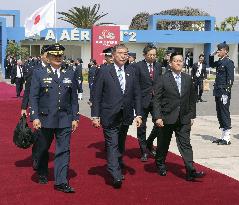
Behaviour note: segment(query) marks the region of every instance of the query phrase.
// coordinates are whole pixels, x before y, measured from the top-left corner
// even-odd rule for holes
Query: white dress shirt
[[[51,66],[53,72],[54,74],[56,70],[57,72],[58,78],[60,78],[60,68],[58,69],[56,69]]]

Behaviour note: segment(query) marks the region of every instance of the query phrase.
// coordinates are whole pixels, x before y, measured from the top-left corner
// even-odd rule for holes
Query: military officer
[[[230,104],[231,94],[231,88],[233,84],[234,78],[234,67],[235,69],[234,62],[228,57],[229,47],[227,43],[226,45],[226,41],[217,45],[217,51],[213,53],[210,57],[210,67],[216,67],[216,77],[214,87],[213,94],[215,97],[217,116],[222,133],[221,138],[214,141],[213,142],[213,143],[217,143],[219,145],[229,145],[231,144],[230,139],[231,121],[229,108]],[[214,55],[218,54],[219,60],[215,62],[214,61]]]
[[[59,44],[54,44],[47,47],[49,66],[43,69],[34,70],[31,84],[30,95],[30,115],[33,122],[33,127],[38,130],[40,129],[42,139],[41,142],[39,151],[40,155],[38,169],[39,183],[46,184],[48,181],[47,177],[48,173],[48,150],[55,134],[56,140],[56,144],[54,164],[55,164],[54,171],[55,184],[54,189],[67,193],[72,193],[76,191],[68,184],[67,176],[70,157],[70,144],[71,132],[75,131],[78,125],[79,115],[79,108],[77,96],[77,83],[74,71],[71,69],[65,69],[62,65],[64,52],[65,48]]]

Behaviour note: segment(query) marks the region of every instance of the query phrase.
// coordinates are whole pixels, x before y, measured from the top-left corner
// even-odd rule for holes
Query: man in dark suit
[[[204,59],[204,55],[202,54],[200,54],[199,57],[199,61],[197,63],[193,64],[191,72],[191,77],[192,77],[195,88],[195,89],[197,96],[197,102],[203,102],[202,98],[203,88],[203,80],[206,79],[207,79],[207,75],[206,66]]]
[[[140,92],[138,83],[133,69],[129,66],[125,68],[125,64],[128,58],[128,48],[123,44],[118,44],[113,49],[112,55],[113,55],[114,64],[108,65],[98,71],[97,77],[95,80],[93,89],[91,113],[93,126],[98,127],[102,124],[107,150],[107,158],[108,170],[113,178],[113,188],[120,188],[124,177],[122,174],[122,168],[124,167],[123,160],[123,153],[125,149],[125,141],[129,125],[132,124],[134,117],[134,109],[135,107],[136,116],[135,120],[138,127],[141,123],[141,113]]]
[[[228,57],[229,47],[227,43],[226,45],[226,41],[217,45],[218,49],[217,51],[213,53],[214,54],[210,56],[210,67],[216,67],[216,78],[215,80],[213,94],[215,97],[217,116],[222,133],[221,138],[214,141],[213,142],[213,143],[217,143],[219,145],[229,145],[231,144],[230,139],[231,121],[230,114],[229,106],[230,108],[231,90],[234,80],[234,67],[235,69],[234,62]],[[214,61],[214,55],[218,54],[219,60],[215,62]]]
[[[160,76],[162,73],[162,69],[160,65],[156,60],[156,55],[157,49],[153,44],[149,44],[144,48],[143,52],[145,59],[135,64],[134,65],[135,70],[137,77],[139,81],[141,93],[142,113],[142,124],[141,126],[137,128],[137,137],[139,142],[141,153],[141,161],[144,162],[148,160],[148,152],[150,152],[154,157],[156,153],[154,149],[153,148],[153,142],[159,133],[159,129],[154,124],[154,126],[146,142],[146,124],[149,112],[152,116],[153,107],[152,100],[154,95],[153,88],[154,84],[158,81]]]
[[[169,63],[171,54],[175,51],[171,49],[170,50],[168,49],[165,51],[165,55],[161,63],[160,64],[163,70],[163,73],[167,72],[166,71],[170,70],[170,68]]]
[[[9,79],[11,75],[12,66],[11,63],[11,57],[9,56],[7,56],[4,61],[5,75],[5,79]]]
[[[39,178],[39,183],[46,184],[48,181],[47,177],[48,173],[48,161],[49,155],[48,150],[55,134],[56,139],[56,144],[54,164],[54,172],[55,184],[54,188],[65,193],[72,193],[76,191],[68,184],[67,175],[69,167],[70,153],[70,144],[71,132],[77,129],[79,117],[79,108],[77,96],[77,84],[75,74],[73,70],[62,67],[62,63],[64,47],[59,44],[53,44],[47,48],[47,57],[50,65],[43,69],[36,69],[33,73],[30,92],[30,109],[31,119],[33,122],[33,127],[38,130],[40,129],[42,139],[41,142],[39,152],[39,162],[37,171]]]
[[[11,78],[11,82],[16,84],[16,94],[17,98],[19,98],[22,90],[23,90],[24,79],[23,68],[22,62],[21,60],[17,60],[16,66],[15,64],[12,68]]]
[[[173,53],[170,58],[170,64],[171,70],[167,72],[160,77],[155,87],[155,94],[153,104],[153,117],[155,121],[157,126],[160,127],[161,131],[160,135],[158,137],[158,142],[156,158],[156,164],[158,172],[161,176],[166,176],[167,172],[165,162],[168,151],[169,146],[173,132],[175,132],[176,139],[178,148],[183,159],[185,164],[186,170],[186,180],[192,181],[196,178],[204,176],[204,172],[197,172],[193,165],[193,154],[192,147],[190,143],[190,137],[191,125],[193,124],[193,120],[196,116],[196,107],[195,92],[191,77],[188,75],[182,72],[183,62],[183,58],[181,54]]]

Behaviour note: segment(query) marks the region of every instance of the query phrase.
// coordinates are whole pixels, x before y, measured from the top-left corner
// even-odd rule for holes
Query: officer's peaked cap
[[[111,47],[109,47],[105,49],[104,48],[103,53],[104,55],[108,55],[108,56],[112,55],[112,49],[114,48]]]
[[[221,50],[223,48],[227,50],[228,51],[229,51],[229,47],[227,43],[226,42],[225,40],[224,42],[217,45],[218,50]]]
[[[128,55],[134,58],[136,58],[136,53],[133,52],[129,52]]]
[[[47,52],[47,50],[49,46],[50,45],[43,45],[41,49],[41,54],[45,54],[43,53]]]
[[[64,46],[60,45],[62,44],[56,43],[55,44],[49,45],[49,47],[47,49],[48,54],[55,55],[63,55],[64,54],[64,50],[65,50]]]

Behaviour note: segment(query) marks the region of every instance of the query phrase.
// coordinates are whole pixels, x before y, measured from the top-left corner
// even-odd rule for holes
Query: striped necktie
[[[178,90],[181,96],[181,76],[180,75],[176,75],[175,79],[177,84]]]
[[[124,93],[124,82],[125,84],[123,77],[123,72],[122,68],[119,68],[117,72],[117,76],[119,80],[120,86],[123,93]]]

